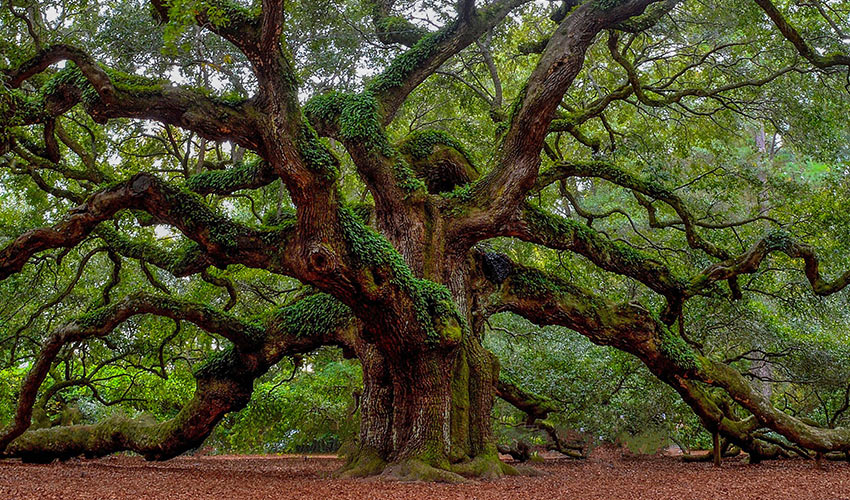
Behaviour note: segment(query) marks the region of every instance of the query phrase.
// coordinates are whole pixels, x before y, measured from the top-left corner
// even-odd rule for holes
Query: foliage
[[[458,34],[482,24],[498,2],[487,2],[472,21],[459,19],[455,1],[396,2],[388,16],[376,16],[372,2],[284,2],[278,65],[298,91],[261,84],[255,62],[236,46],[257,30],[262,1],[169,0],[157,25],[143,0],[13,1],[0,15],[6,37],[0,43],[0,237],[2,248],[35,227],[48,227],[85,212],[93,194],[121,187],[137,173],[155,175],[161,191],[115,214],[76,242],[39,253],[0,283],[0,424],[10,424],[22,383],[49,337],[70,322],[96,331],[121,299],[141,291],[171,296],[187,307],[243,323],[256,339],[277,330],[298,342],[375,319],[351,317],[362,309],[380,312],[391,297],[410,306],[406,328],[424,333],[424,351],[454,347],[479,336],[500,361],[503,374],[560,408],[547,418],[561,430],[580,431],[591,441],[647,442],[647,435],[693,447],[707,447],[710,435],[688,405],[634,356],[592,342],[563,327],[535,326],[491,303],[475,289],[448,288],[459,274],[434,264],[454,250],[442,239],[455,222],[485,220],[481,190],[509,155],[505,134],[523,110],[541,49],[557,29],[558,4],[529,1],[475,37]],[[596,316],[612,304],[643,312],[658,334],[647,343],[683,372],[695,373],[704,359],[726,362],[748,378],[773,404],[825,427],[848,425],[850,319],[846,292],[815,298],[800,260],[787,254],[798,242],[817,253],[820,273],[832,280],[850,266],[850,133],[845,68],[816,69],[785,40],[756,4],[712,0],[680,4],[644,28],[621,24],[592,38],[577,76],[559,101],[539,157],[506,166],[508,174],[532,163],[544,174],[572,164],[592,165],[585,172],[536,186],[533,179],[510,180],[530,190],[517,222],[513,213],[467,236],[525,266],[510,277],[511,291],[523,301],[556,300]],[[119,412],[163,422],[174,417],[194,395],[196,376],[216,376],[248,360],[218,332],[151,314],[132,316],[112,331],[63,346],[38,394],[41,425],[59,424],[74,413],[86,424]],[[229,414],[205,444],[220,453],[328,451],[357,436],[361,366],[332,348],[282,358],[257,380],[246,410]],[[95,60],[125,104],[157,102],[108,120],[112,106],[71,60],[54,64],[11,86],[13,70],[46,47],[61,43],[77,47]],[[428,193],[419,165],[446,148],[460,155],[481,177],[442,193]],[[778,6],[822,54],[847,53],[847,42],[813,5]],[[745,255],[761,240],[773,253],[748,274],[700,289],[727,257]],[[492,412],[500,440],[546,441],[542,433],[523,424],[527,415],[501,401]],[[424,265],[410,262],[410,249],[395,248],[411,228],[380,224],[405,210],[422,211]],[[673,326],[660,324],[668,299],[649,286],[664,268],[676,293],[695,288]],[[268,103],[290,114],[263,120],[266,144],[241,136],[235,116],[259,117]],[[333,209],[326,214],[293,202],[294,194],[316,174]],[[304,263],[313,249],[333,253],[339,275],[324,275]],[[700,386],[742,418],[748,413],[719,389]],[[242,258],[254,243],[275,246],[267,260]],[[332,223],[307,236],[297,231],[324,215]],[[169,212],[158,217],[142,209],[144,202],[168,204]],[[591,6],[614,11],[622,0],[596,0]],[[373,187],[385,166],[392,190]],[[397,188],[404,196],[394,205],[381,198]],[[292,241],[304,245],[298,255],[283,255]],[[829,4],[846,15],[846,0]],[[393,35],[404,35],[404,43],[385,43]],[[297,280],[290,267],[305,267]]]

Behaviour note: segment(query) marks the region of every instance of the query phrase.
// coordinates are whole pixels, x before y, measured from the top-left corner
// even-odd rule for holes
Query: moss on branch
[[[271,174],[269,165],[264,160],[256,159],[255,160],[239,164],[231,168],[204,172],[193,175],[186,180],[185,187],[190,190],[200,194],[227,194],[240,189],[260,187],[271,182],[275,177]]]
[[[425,189],[425,183],[416,176],[410,166],[396,148],[391,145],[380,123],[378,109],[378,102],[370,91],[359,93],[331,92],[314,97],[304,106],[305,114],[315,122],[320,122],[338,131],[338,139],[347,144],[353,144],[360,148],[364,148],[368,154],[380,155],[392,162],[392,169],[398,186],[409,194]]]
[[[350,209],[345,208],[340,211],[340,217],[347,246],[360,265],[388,274],[391,284],[405,292],[413,302],[416,318],[429,340],[437,342],[447,341],[452,342],[458,341],[468,329],[465,319],[457,310],[450,292],[445,286],[426,279],[416,278],[399,253],[384,237],[360,222]]]

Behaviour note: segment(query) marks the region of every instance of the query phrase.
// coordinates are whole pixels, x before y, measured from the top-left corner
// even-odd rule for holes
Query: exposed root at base
[[[461,483],[466,480],[463,476],[445,469],[437,468],[417,459],[410,459],[395,463],[386,467],[381,475],[382,478],[401,481],[417,481],[455,483]]]
[[[336,478],[358,478],[374,476],[382,473],[387,466],[387,462],[381,458],[379,454],[373,450],[357,450],[353,455],[351,455],[344,466],[331,475]]]
[[[486,480],[491,480],[500,478],[506,476],[520,475],[520,471],[514,467],[499,460],[497,456],[485,455],[480,455],[470,460],[452,465],[451,470],[456,473],[465,477]]]
[[[525,465],[510,465],[501,461],[496,455],[481,455],[466,461],[441,467],[434,466],[422,460],[413,458],[387,464],[376,452],[369,450],[361,450],[352,455],[344,466],[331,475],[336,478],[354,478],[377,477],[383,479],[408,482],[413,481],[460,483],[469,480],[493,480],[508,476],[538,476],[546,473]]]

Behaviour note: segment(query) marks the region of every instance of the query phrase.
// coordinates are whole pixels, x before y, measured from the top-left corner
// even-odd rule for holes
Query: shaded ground
[[[823,471],[815,468],[812,462],[796,461],[775,462],[749,466],[737,460],[728,460],[720,470],[704,463],[686,464],[673,457],[625,458],[612,450],[598,450],[587,461],[555,459],[534,466],[548,474],[540,477],[522,477],[458,485],[399,483],[370,480],[333,480],[322,477],[340,465],[340,461],[330,457],[268,457],[246,456],[182,457],[165,463],[150,463],[136,457],[114,457],[97,460],[76,460],[48,465],[23,464],[17,461],[0,461],[0,499],[169,499],[343,499],[542,499],[601,500],[624,499],[725,499],[746,500],[795,499],[850,500],[850,464],[835,462],[825,464]]]

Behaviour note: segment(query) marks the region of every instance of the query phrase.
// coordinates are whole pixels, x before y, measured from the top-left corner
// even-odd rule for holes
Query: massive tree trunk
[[[430,342],[400,351],[380,345],[363,342],[356,348],[363,367],[364,389],[361,405],[361,428],[357,447],[339,474],[348,477],[383,473],[386,477],[446,481],[460,481],[462,476],[492,478],[515,472],[513,468],[500,462],[491,426],[491,416],[499,367],[497,358],[482,346],[481,322],[475,320],[471,306],[473,299],[465,259],[446,255],[439,224],[425,223],[425,214],[434,212],[426,209],[412,218],[410,213],[401,218],[398,212],[377,210],[378,226],[411,268],[421,277],[446,285],[466,324],[460,329],[460,337],[451,342]],[[377,332],[364,338],[378,338]]]
[[[359,443],[340,473],[344,477],[368,476],[380,473],[393,478],[456,481],[462,479],[457,475],[491,478],[499,477],[514,470],[499,461],[491,428],[491,412],[495,391],[495,381],[498,376],[498,364],[493,355],[481,346],[479,338],[468,335],[461,344],[448,351],[437,348],[392,359],[379,355],[372,346],[365,347],[369,354],[359,356],[363,365],[364,387],[361,406]]]

